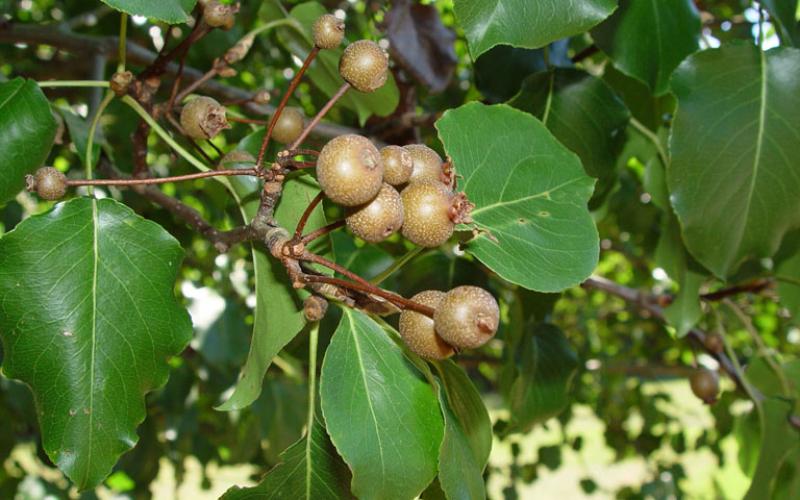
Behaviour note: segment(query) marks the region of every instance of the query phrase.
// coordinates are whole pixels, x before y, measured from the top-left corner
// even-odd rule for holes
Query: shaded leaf
[[[81,162],[80,167],[86,166],[86,156],[90,125],[87,121],[70,110],[66,108],[56,108],[59,113],[63,118],[69,132],[72,141],[76,149],[76,152]],[[99,154],[101,146],[103,142],[100,127],[96,128],[92,151],[92,166],[94,167],[99,159]]]
[[[352,498],[349,489],[350,474],[329,439],[322,424],[315,419],[310,434],[303,437],[281,454],[281,463],[271,470],[256,486],[249,488],[231,488],[221,498],[225,500],[233,500],[282,499],[289,500],[304,499],[309,500],[326,499],[335,500]]]
[[[445,423],[444,436],[439,455],[439,480],[442,488],[450,499],[466,499],[485,498],[485,488],[483,473],[492,446],[492,429],[490,419],[479,393],[462,369],[450,360],[436,364],[440,380],[439,399]]]
[[[786,236],[782,245],[782,249],[776,257],[777,264],[775,270],[775,275],[778,280],[778,290],[781,304],[787,308],[792,314],[793,320],[795,324],[800,324],[800,231],[795,231]]]
[[[28,219],[0,240],[0,326],[5,354],[3,369],[6,375],[24,381],[32,388],[37,404],[44,448],[51,458],[81,490],[98,485],[109,473],[121,454],[133,447],[137,440],[136,428],[145,417],[144,394],[164,384],[168,375],[166,358],[180,352],[190,340],[192,332],[188,314],[175,300],[173,286],[183,252],[177,242],[159,226],[137,216],[127,207],[109,199],[98,200],[82,198],[58,205],[49,213]]]
[[[161,0],[157,1],[147,0],[100,0],[106,4],[117,10],[133,15],[143,16],[172,24],[186,23],[189,20],[189,14],[198,0]]]
[[[344,308],[342,319],[325,354],[320,381],[321,405],[331,439],[353,473],[352,491],[360,499],[407,499],[420,494],[436,476],[438,454],[443,435],[443,423],[434,392],[405,357],[402,351],[371,318],[359,312]]]
[[[555,292],[575,285],[590,275],[598,261],[599,245],[597,230],[587,207],[595,181],[585,174],[577,156],[559,143],[540,121],[528,114],[504,105],[486,106],[479,103],[471,103],[446,112],[436,125],[445,148],[462,180],[459,186],[476,206],[472,215],[477,226],[485,231],[464,245],[465,249],[506,280],[536,291]]]
[[[769,398],[761,402],[760,420],[762,432],[762,436],[758,461],[752,480],[751,486],[744,498],[746,500],[760,500],[774,497],[775,479],[781,467],[789,456],[800,448],[800,431],[790,425],[788,418],[792,409],[790,404],[779,399]]]
[[[42,166],[48,155],[56,133],[56,122],[52,115],[48,101],[34,81],[17,78],[8,82],[0,83],[0,174],[0,206],[15,196],[25,185],[25,175]]]
[[[529,49],[513,47],[506,45],[498,45],[480,56],[474,63],[475,81],[478,90],[493,103],[505,102],[515,96],[519,91],[525,78],[532,74],[548,70],[544,55],[545,49]],[[569,39],[562,39],[552,43],[547,47],[550,65],[560,67],[572,67],[572,61],[568,55]]]
[[[689,55],[698,50],[701,26],[700,16],[692,0],[660,0],[654,1],[620,0],[619,9],[604,22],[592,30],[592,37],[599,48],[609,55],[617,68],[647,84],[654,94],[661,95],[668,93],[670,77],[677,66]]]
[[[777,48],[764,53],[751,45],[733,45],[721,49],[709,50],[691,56],[676,71],[672,83],[679,105],[671,137],[672,164],[668,170],[668,182],[675,211],[681,223],[685,244],[694,257],[722,279],[732,274],[745,259],[771,257],[777,250],[785,234],[800,225],[800,174],[794,152],[800,133],[800,80],[794,77],[800,70],[800,49]]]
[[[797,20],[798,4],[798,0],[763,0],[761,3],[765,6],[776,25],[778,35],[783,45],[793,45],[796,47],[800,47],[800,21]]]
[[[568,403],[568,391],[578,365],[577,356],[560,329],[551,324],[538,324],[524,336],[513,352],[513,364],[507,368],[512,372],[506,376],[510,383],[503,390],[510,412],[511,419],[506,433],[529,431],[533,425],[545,421],[561,412]]]
[[[510,101],[509,105],[531,113],[542,121],[559,141],[579,156],[587,174],[600,180],[594,193],[597,199],[608,193],[616,180],[616,161],[625,139],[624,131],[630,116],[624,105],[607,84],[583,71],[571,69],[556,69],[533,75],[525,81],[519,94]]]
[[[613,12],[617,4],[616,0],[596,0],[544,1],[532,2],[528,0],[454,0],[454,6],[457,19],[463,28],[469,42],[470,53],[476,58],[496,45],[508,45],[527,48],[540,48],[556,40],[583,32],[602,21]]]
[[[418,81],[429,88],[431,92],[436,93],[443,91],[449,83],[458,60],[454,48],[455,34],[442,23],[438,10],[434,5],[423,5],[410,0],[392,1],[392,7],[385,15],[385,31],[390,43],[390,53],[393,59],[409,72]]]

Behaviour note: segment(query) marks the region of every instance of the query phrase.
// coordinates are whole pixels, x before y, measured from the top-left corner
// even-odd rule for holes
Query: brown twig
[[[322,276],[305,274],[301,277],[305,282],[312,283],[325,283],[346,289],[353,290],[365,294],[378,296],[392,303],[402,309],[406,309],[415,311],[433,318],[434,309],[424,305],[420,304],[388,291],[379,288],[372,285],[366,286],[361,284],[327,276]]]
[[[744,293],[749,293],[758,294],[774,286],[774,281],[770,279],[759,279],[751,282],[733,286],[709,293],[703,294],[699,297],[707,301],[718,301],[726,298]]]
[[[273,115],[266,133],[262,141],[261,147],[257,158],[256,167],[261,168],[263,164],[264,157],[275,126],[282,112],[285,108],[289,100],[294,93],[303,76],[319,52],[319,48],[315,46],[308,54],[302,66],[294,76]]]
[[[314,197],[306,208],[298,222],[295,231],[294,235],[296,239],[300,239],[310,216],[316,207],[321,203],[325,196],[324,192],[320,192]]]
[[[308,245],[311,242],[333,231],[342,227],[346,224],[346,220],[342,219],[329,224],[314,231],[305,236],[302,237],[301,241],[304,245]]]
[[[145,178],[123,179],[66,179],[67,186],[98,186],[102,185],[119,186],[152,185],[179,182],[218,176],[257,176],[256,169],[223,169],[163,178]]]
[[[289,150],[293,150],[299,147],[308,136],[313,129],[318,125],[321,120],[330,110],[333,106],[351,87],[349,83],[345,83],[329,100],[306,127],[301,134],[287,149]]]

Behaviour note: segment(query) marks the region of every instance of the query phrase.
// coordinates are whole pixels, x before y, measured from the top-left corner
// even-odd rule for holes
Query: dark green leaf
[[[800,46],[800,21],[797,20],[798,4],[798,0],[764,0],[761,3],[765,6],[776,25],[777,33],[781,40],[783,45],[793,45],[796,47]]]
[[[795,231],[786,236],[782,244],[782,248],[779,253],[778,262],[774,272],[778,280],[778,288],[781,304],[788,308],[793,316],[793,320],[796,324],[800,324],[800,231]]]
[[[56,133],[56,124],[46,98],[34,81],[17,78],[9,82],[0,83],[0,174],[0,205],[15,197],[25,184],[25,175],[40,167],[47,158]]]
[[[320,381],[321,405],[331,439],[353,472],[352,491],[360,499],[408,499],[420,494],[436,476],[438,454],[443,435],[443,422],[434,391],[405,357],[402,351],[372,319],[360,312],[345,309],[340,323],[325,354]]]
[[[445,113],[436,125],[445,148],[462,178],[460,186],[476,206],[472,214],[477,226],[485,231],[466,244],[465,248],[506,280],[536,291],[555,292],[575,285],[590,275],[598,261],[599,245],[597,230],[587,207],[595,181],[586,175],[577,156],[560,144],[540,121],[528,114],[503,105],[487,106],[477,103],[471,103]]]
[[[583,71],[571,69],[557,69],[533,75],[525,81],[520,92],[509,104],[532,114],[541,120],[559,141],[580,157],[587,174],[599,179],[595,196],[601,196],[611,189],[616,178],[616,160],[625,139],[624,131],[630,116],[624,105],[607,84]]]
[[[480,395],[463,370],[450,360],[436,364],[441,382],[439,398],[445,423],[444,437],[439,454],[439,480],[444,491],[449,499],[472,499],[485,497],[485,487],[482,474],[490,453],[492,442],[492,431],[491,422]]]
[[[539,324],[526,334],[513,354],[514,362],[510,368],[513,374],[507,379],[512,382],[503,390],[510,409],[511,420],[507,432],[527,432],[535,424],[545,421],[561,412],[567,406],[569,387],[578,365],[577,356],[561,330],[551,324]]]
[[[581,33],[596,25],[610,15],[617,6],[616,0],[572,0],[568,2],[558,1],[500,0],[454,0],[454,6],[456,15],[466,34],[472,56],[476,58],[496,45],[508,45],[527,48],[540,48],[556,40]]]
[[[305,436],[283,452],[281,456],[281,463],[271,470],[258,485],[250,488],[242,488],[234,487],[224,494],[222,500],[291,500],[304,499],[309,500],[326,499],[335,500],[352,498],[349,489],[350,474],[329,439],[322,424],[315,420],[310,436]]]
[[[69,131],[70,137],[76,149],[76,152],[81,161],[80,167],[86,166],[86,156],[88,141],[90,124],[81,117],[77,115],[67,108],[57,108],[65,123]],[[97,127],[95,134],[92,151],[92,166],[94,167],[99,159],[99,154],[102,143],[101,130]]]
[[[758,462],[750,488],[745,496],[745,500],[760,500],[770,498],[774,498],[773,493],[776,475],[788,457],[800,447],[800,432],[790,424],[788,418],[792,409],[791,404],[782,400],[769,398],[761,402],[760,421],[761,421],[762,437]]]
[[[189,18],[189,14],[196,4],[196,0],[161,0],[157,1],[149,0],[102,0],[103,2],[117,10],[133,15],[143,16],[172,24],[186,23]]]
[[[621,71],[642,81],[657,95],[668,93],[670,76],[683,59],[698,49],[701,26],[700,16],[692,0],[620,0],[619,9],[604,22],[591,31],[595,42],[614,62]]]
[[[176,241],[158,225],[138,217],[128,208],[112,200],[80,198],[57,206],[49,213],[28,219],[0,240],[0,326],[5,354],[3,369],[7,376],[22,380],[32,388],[38,407],[44,447],[48,455],[81,490],[95,486],[107,476],[120,456],[137,442],[136,428],[145,417],[144,394],[165,383],[168,373],[166,358],[180,352],[191,338],[192,330],[188,314],[175,300],[173,286],[183,252]]]
[[[248,406],[260,396],[264,376],[274,358],[301,330],[305,324],[300,297],[290,284],[284,268],[261,248],[253,245],[254,273],[256,277],[256,310],[250,351],[233,394],[218,409],[225,411],[237,410]],[[276,208],[275,217],[282,226],[294,228],[309,202],[320,192],[316,182],[308,177],[297,177],[286,182],[280,202]],[[258,205],[258,198],[249,196],[257,189],[257,179],[236,177],[232,183],[241,200],[247,200],[242,205],[242,210],[247,223],[255,215]],[[311,215],[307,227],[309,231],[326,225],[321,205]],[[311,249],[319,253],[322,247],[316,246]],[[324,239],[319,242],[324,244]]]
[[[800,226],[800,177],[795,154],[800,128],[800,80],[794,76],[800,72],[800,49],[779,48],[762,53],[755,46],[742,44],[702,52],[692,56],[678,68],[671,83],[680,103],[671,138],[672,164],[668,170],[668,182],[674,207],[682,226],[684,239],[688,249],[702,264],[722,279],[732,275],[745,259],[770,257],[777,251],[783,237],[790,229]]]

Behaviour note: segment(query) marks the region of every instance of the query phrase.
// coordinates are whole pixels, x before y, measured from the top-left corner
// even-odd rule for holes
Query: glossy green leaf
[[[189,18],[189,14],[192,10],[197,2],[197,0],[160,0],[156,1],[150,0],[100,0],[104,3],[117,10],[133,15],[143,16],[172,24],[186,23]]]
[[[527,48],[540,48],[556,40],[584,32],[602,21],[614,11],[617,5],[617,0],[542,0],[533,2],[529,0],[453,0],[456,16],[466,35],[472,57],[476,58],[496,45],[508,45]]]
[[[278,1],[265,2],[262,8],[262,17],[272,21],[281,18],[290,17],[299,21],[299,28],[278,28],[279,38],[289,51],[300,59],[304,59],[314,45],[311,36],[312,24],[322,15],[328,13],[328,9],[317,2],[308,2],[297,5],[288,14]],[[399,91],[391,72],[386,84],[373,93],[362,93],[352,89],[339,100],[338,104],[356,112],[362,125],[371,115],[386,116],[392,113],[399,103]],[[331,96],[344,84],[344,80],[339,76],[338,65],[343,49],[337,48],[321,51],[316,60],[308,70],[308,78],[327,95]]]
[[[647,84],[654,94],[661,95],[668,92],[670,77],[675,69],[688,55],[698,50],[701,27],[700,16],[692,0],[620,0],[619,9],[604,22],[592,30],[592,37],[599,48],[607,54],[621,71]]]
[[[445,423],[444,436],[439,455],[439,480],[442,488],[450,499],[468,499],[485,498],[485,488],[483,473],[492,446],[492,426],[485,406],[477,390],[462,369],[451,360],[436,364],[441,384],[439,398]]]
[[[511,418],[507,432],[527,432],[534,425],[545,421],[561,412],[568,403],[568,394],[572,379],[578,366],[577,356],[560,329],[551,324],[539,324],[532,327],[524,336],[512,354],[513,358],[512,373],[506,378],[512,382],[503,391],[509,406]]]
[[[232,488],[222,496],[222,500],[297,500],[301,499],[312,500],[335,500],[352,498],[349,489],[350,474],[329,439],[322,424],[315,420],[310,435],[302,438],[281,454],[281,462],[266,475],[257,486],[249,488]]]
[[[616,162],[625,138],[624,131],[629,119],[629,113],[624,105],[607,84],[583,71],[571,69],[557,69],[536,74],[526,79],[519,94],[510,101],[509,105],[531,113],[542,121],[558,140],[579,156],[587,173],[599,180],[595,196],[600,197],[612,188],[616,177]]]
[[[668,182],[675,211],[680,221],[687,248],[698,261],[722,279],[733,274],[745,259],[771,257],[777,250],[785,234],[800,224],[800,174],[795,152],[800,131],[800,79],[795,77],[800,71],[800,49],[778,48],[764,53],[750,45],[733,45],[721,49],[709,50],[691,56],[676,70],[672,83],[679,105],[671,137],[672,164],[668,170]]]
[[[446,112],[436,125],[440,137],[460,177],[459,189],[464,191],[475,205],[472,215],[477,226],[484,231],[465,245],[465,249],[506,280],[536,291],[555,292],[574,286],[590,275],[598,261],[599,245],[597,230],[586,205],[592,195],[594,180],[586,175],[578,157],[559,143],[540,121],[530,115],[505,105],[486,106],[476,102]]]
[[[762,437],[758,461],[750,488],[744,498],[746,500],[760,500],[774,497],[775,479],[781,467],[789,456],[800,448],[800,432],[790,424],[788,418],[792,409],[791,403],[778,399],[769,398],[761,402],[760,420]]]
[[[408,499],[420,494],[436,476],[438,454],[443,435],[443,422],[434,391],[405,357],[399,346],[369,317],[357,311],[345,309],[340,323],[325,354],[320,381],[321,407],[331,439],[353,473],[352,491],[360,499]]]
[[[29,219],[0,239],[0,328],[5,354],[3,369],[6,376],[24,381],[32,388],[37,404],[44,448],[49,456],[81,490],[95,486],[107,476],[121,454],[133,447],[137,441],[136,428],[145,417],[144,394],[165,383],[168,375],[167,357],[180,353],[193,334],[188,314],[175,300],[173,286],[183,252],[177,242],[159,226],[134,214],[129,208],[109,199],[98,200],[81,198],[57,205],[53,211]]]
[[[264,376],[275,356],[299,333],[306,323],[302,311],[302,298],[292,286],[282,265],[266,253],[263,247],[253,245],[254,271],[256,278],[256,309],[250,350],[239,380],[232,395],[218,409],[225,411],[237,410],[248,406],[260,396]],[[278,222],[285,227],[293,228],[310,202],[319,192],[318,184],[308,176],[300,176],[287,181],[280,201],[276,207],[275,216]],[[256,212],[259,198],[251,196],[257,189],[257,181],[253,178],[235,177],[232,184],[242,202],[244,218],[249,222]],[[325,225],[325,217],[320,205],[310,216],[307,227],[309,231]],[[325,240],[321,239],[311,250],[324,253]]]
[[[25,175],[42,166],[48,155],[56,133],[56,124],[46,98],[34,81],[17,78],[11,81],[0,84],[0,206],[15,196],[25,185]]]

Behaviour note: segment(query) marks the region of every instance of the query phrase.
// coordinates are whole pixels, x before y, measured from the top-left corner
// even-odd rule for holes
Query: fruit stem
[[[254,169],[227,169],[223,170],[212,170],[179,176],[160,178],[118,179],[68,179],[66,182],[68,186],[96,186],[100,185],[123,186],[145,185],[162,184],[192,180],[217,176],[256,176],[258,172]]]
[[[124,72],[126,67],[126,58],[127,36],[128,14],[124,12],[121,14],[118,53],[119,54],[117,72]]]
[[[361,284],[327,276],[309,275],[304,275],[303,278],[306,282],[327,283],[339,287],[377,296],[386,299],[401,309],[406,309],[421,313],[431,318],[433,317],[435,310],[432,308],[407,299],[403,297],[370,284],[367,286]]]
[[[255,119],[228,115],[227,117],[228,121],[233,122],[258,125],[265,126],[268,122],[264,120]]]
[[[313,210],[320,204],[324,197],[324,193],[320,191],[315,197],[309,204],[306,208],[304,212],[298,222],[294,235],[296,239],[301,239],[303,231]]]
[[[331,232],[344,226],[346,221],[342,219],[327,225],[312,232],[305,236],[303,236],[301,242],[306,245],[320,237],[321,237]]]
[[[313,129],[330,110],[334,105],[351,87],[350,83],[345,83],[330,99],[325,105],[305,128],[301,134],[287,149],[292,150],[297,148],[307,137]]]
[[[107,107],[113,99],[115,94],[113,92],[109,91],[99,105],[92,120],[88,133],[85,157],[85,171],[87,179],[91,180],[94,164],[93,157],[94,136],[101,117]],[[88,194],[93,195],[93,189],[90,185]]]
[[[87,80],[49,80],[47,81],[41,81],[37,82],[38,86],[43,88],[64,87],[93,87],[108,88],[110,85],[109,81]]]
[[[305,251],[299,260],[301,260],[321,265],[341,274],[349,279],[369,288],[377,288],[360,276],[353,272],[325,258],[310,252]]]
[[[263,164],[264,159],[269,143],[271,137],[276,124],[282,112],[285,108],[289,100],[294,93],[303,76],[319,52],[319,47],[313,47],[307,56],[302,66],[294,76],[273,115],[259,151],[256,164],[256,168],[261,168]],[[293,146],[288,149],[294,149]]]

